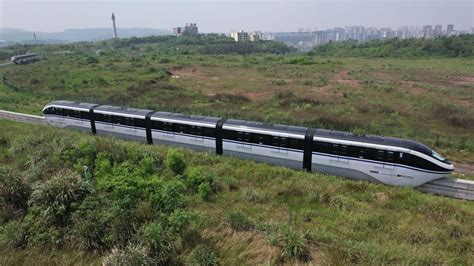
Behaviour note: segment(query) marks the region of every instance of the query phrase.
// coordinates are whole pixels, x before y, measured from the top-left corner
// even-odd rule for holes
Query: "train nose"
[[[450,163],[449,165],[448,163],[447,170],[452,171],[454,171],[454,165]]]

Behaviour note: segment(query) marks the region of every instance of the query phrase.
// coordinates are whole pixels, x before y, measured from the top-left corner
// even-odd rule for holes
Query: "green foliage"
[[[217,187],[215,183],[216,178],[214,174],[208,170],[201,167],[195,167],[191,168],[187,176],[186,182],[187,186],[193,190],[193,191],[198,192],[199,190],[200,185],[206,183],[208,187],[214,191],[216,191]]]
[[[281,257],[286,258],[302,260],[304,261],[308,259],[309,253],[307,241],[304,235],[294,228],[287,225],[283,225],[280,230],[279,237],[279,243],[281,250]]]
[[[211,248],[207,246],[197,246],[193,251],[190,259],[190,263],[194,265],[205,266],[216,266],[220,264],[220,263],[219,259]]]
[[[0,206],[3,210],[1,211],[5,212],[10,210],[13,212],[17,212],[24,213],[27,209],[28,200],[32,190],[28,182],[24,178],[13,173],[5,174],[0,173]]]
[[[181,175],[183,174],[186,167],[186,163],[184,157],[184,155],[179,151],[175,149],[169,149],[166,158],[165,162],[166,166],[170,169],[177,175]]]
[[[204,200],[208,200],[212,192],[212,190],[209,184],[210,183],[205,182],[200,184],[199,185],[197,191],[200,198],[202,198]]]
[[[0,227],[0,239],[10,247],[13,248],[18,248],[23,246],[27,244],[27,230],[25,227],[25,225],[18,221],[12,221]]]
[[[470,57],[474,56],[474,35],[470,34],[466,35],[443,37],[432,39],[415,39],[415,38],[400,40],[396,38],[389,40],[381,41],[377,40],[368,42],[360,43],[353,41],[331,43],[314,48],[308,55],[337,56],[366,57],[426,57],[430,56],[445,57]]]
[[[165,228],[162,224],[158,222],[154,222],[145,225],[141,230],[141,241],[148,250],[149,248],[151,256],[155,259],[160,263],[165,263],[170,261],[175,253],[177,248],[176,239],[175,235],[169,230]]]
[[[155,194],[153,200],[154,198],[154,206],[161,210],[165,212],[171,212],[176,209],[184,207],[186,203],[185,192],[185,187],[183,183],[177,180],[172,180],[167,182],[159,193],[159,195]]]
[[[43,183],[40,183],[35,186],[31,195],[30,204],[34,207],[38,208],[42,211],[44,216],[52,218],[51,222],[56,225],[64,224],[69,216],[75,209],[75,204],[83,200],[87,195],[93,191],[91,185],[85,180],[71,172],[63,172],[65,173],[60,173]]]
[[[139,266],[148,265],[156,265],[157,261],[149,255],[151,250],[139,244],[138,245],[129,243],[124,249],[120,249],[114,248],[110,254],[106,256],[102,259],[102,265],[110,266],[121,265]]]
[[[240,211],[232,211],[227,214],[227,220],[231,227],[236,230],[241,230],[245,231],[254,229],[255,227],[254,223],[242,212]]]

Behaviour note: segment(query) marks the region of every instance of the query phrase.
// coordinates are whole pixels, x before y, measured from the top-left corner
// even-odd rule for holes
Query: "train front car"
[[[281,165],[298,169],[303,169],[303,161],[305,146],[305,135],[308,130],[307,128],[290,126],[278,125],[248,121],[229,119],[223,124],[223,154],[277,165]]]
[[[453,171],[454,167],[449,162],[427,146],[413,141],[394,138],[389,138],[374,136],[360,136],[345,132],[341,132],[318,129],[315,133],[313,140],[312,157],[312,170],[355,179],[359,179],[383,183],[388,185],[416,187],[430,181],[444,177]]]
[[[91,107],[95,106],[95,104],[81,103],[70,101],[53,101],[44,107],[42,111],[46,121],[49,124],[57,127],[74,129],[82,131],[90,132],[91,128],[90,117],[90,113],[89,111]]]

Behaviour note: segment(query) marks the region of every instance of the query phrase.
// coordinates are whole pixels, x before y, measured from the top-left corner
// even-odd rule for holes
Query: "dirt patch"
[[[336,83],[341,84],[348,85],[354,87],[359,87],[360,85],[359,81],[358,80],[348,79],[348,70],[343,70],[336,74],[335,79]]]
[[[173,67],[170,69],[169,70],[173,76],[186,77],[193,76],[197,76],[201,74],[199,70],[197,68],[189,67],[184,67],[176,66],[178,67]]]
[[[468,108],[472,107],[473,104],[471,100],[454,100],[456,104],[463,107]]]
[[[474,175],[474,164],[472,163],[468,163],[452,162],[454,166],[456,172],[457,172],[468,175]]]
[[[271,96],[272,93],[268,91],[264,92],[265,91],[254,91],[252,92],[239,92],[236,94],[242,95],[252,100],[253,101],[260,101],[265,99]]]
[[[451,83],[458,85],[473,85],[474,87],[474,77],[470,76],[466,76],[468,77],[463,77],[457,80],[451,81]]]

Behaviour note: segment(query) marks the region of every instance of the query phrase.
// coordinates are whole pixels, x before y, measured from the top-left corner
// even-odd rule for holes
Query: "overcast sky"
[[[469,29],[474,26],[474,0],[437,0],[433,1],[423,0],[350,0],[277,1],[271,0],[249,1],[223,0],[219,1],[183,0],[166,1],[132,0],[113,1],[109,0],[96,1],[88,0],[52,0],[0,0],[0,28],[19,28],[36,31],[60,31],[64,29],[73,28],[111,27],[110,17],[112,12],[116,13],[118,27],[144,27],[166,29],[182,25],[186,22],[197,22],[200,32],[228,32],[232,30],[295,31],[299,28],[322,29],[350,25],[355,25],[397,28],[402,25],[420,26],[426,24],[444,24],[454,24],[456,29]]]

